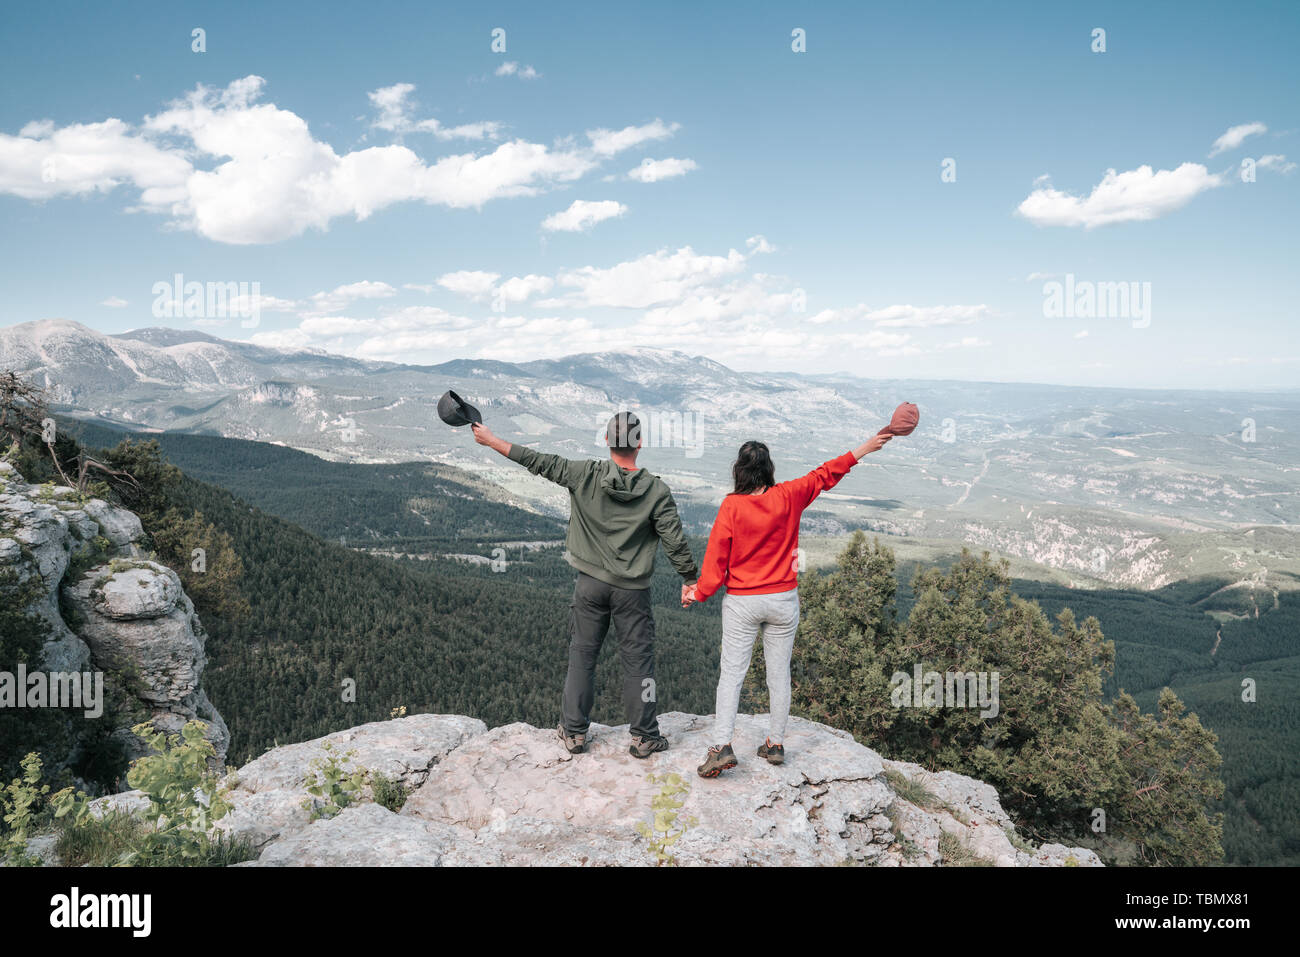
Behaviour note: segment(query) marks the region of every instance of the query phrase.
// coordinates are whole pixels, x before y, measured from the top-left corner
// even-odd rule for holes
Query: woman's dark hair
[[[767,446],[761,442],[751,440],[746,442],[741,446],[733,468],[734,492],[738,494],[749,494],[775,485],[774,468]]]

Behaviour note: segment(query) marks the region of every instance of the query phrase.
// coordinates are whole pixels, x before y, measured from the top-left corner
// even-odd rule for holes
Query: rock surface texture
[[[772,766],[753,755],[767,728],[766,716],[739,716],[735,743],[740,765],[719,778],[705,781],[694,773],[709,741],[712,718],[670,712],[659,719],[672,747],[643,761],[628,754],[628,728],[593,725],[588,753],[568,755],[552,731],[518,723],[489,730],[476,719],[449,715],[422,715],[368,724],[309,742],[274,749],[227,777],[233,812],[217,825],[229,834],[247,838],[260,848],[260,858],[243,866],[653,865],[654,857],[636,825],[652,821],[651,803],[661,787],[646,776],[677,772],[689,787],[679,814],[695,821],[669,849],[679,865],[838,865],[923,866],[947,864],[1017,866],[1101,866],[1093,851],[1050,844],[1033,848],[1016,835],[991,786],[950,772],[930,773],[915,765],[886,761],[844,732],[792,717],[783,766]],[[331,754],[348,769],[365,768],[402,784],[409,794],[397,813],[375,803],[369,787],[336,817],[312,819],[304,783],[314,772],[312,762]],[[104,800],[128,808],[139,798],[129,793]]]
[[[121,740],[128,759],[145,754],[143,743],[129,730],[133,724],[152,719],[159,728],[174,732],[190,719],[205,720],[219,760],[223,763],[229,739],[227,726],[202,689],[206,635],[176,573],[149,559],[141,545],[144,533],[137,515],[97,499],[83,499],[70,487],[29,485],[10,464],[0,461],[0,569],[15,571],[19,581],[40,584],[31,609],[49,624],[49,636],[42,650],[39,669],[49,672],[104,672],[123,696],[114,703],[121,725],[111,733]]]

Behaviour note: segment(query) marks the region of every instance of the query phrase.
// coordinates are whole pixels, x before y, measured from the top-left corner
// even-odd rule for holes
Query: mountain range
[[[367,361],[310,350],[293,351],[225,340],[200,332],[152,327],[109,336],[68,320],[41,320],[0,329],[0,364],[47,388],[56,409],[79,418],[138,429],[203,433],[282,444],[332,461],[381,464],[416,461],[458,466],[502,487],[506,499],[548,516],[564,515],[564,491],[537,481],[436,418],[437,398],[450,387],[477,405],[501,437],[574,457],[600,455],[604,421],[617,410],[631,408],[643,418],[646,446],[641,462],[670,482],[691,530],[704,532],[726,488],[732,459],[740,442],[756,437],[770,444],[780,480],[799,474],[874,434],[900,401],[917,402],[922,414],[919,430],[866,460],[804,519],[808,546],[858,527],[897,538],[901,555],[957,551],[963,544],[1000,553],[1042,577],[1080,587],[1157,588],[1176,580],[1226,572],[1264,595],[1295,587],[1300,569],[1300,440],[1300,392],[1162,391],[741,372],[700,356],[658,350],[600,353],[518,363],[462,359],[426,366]]]

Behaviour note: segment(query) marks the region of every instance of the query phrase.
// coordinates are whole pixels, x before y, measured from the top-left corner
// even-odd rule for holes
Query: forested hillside
[[[365,510],[368,530],[385,528],[371,513],[430,491],[423,483],[448,482],[463,490],[467,485],[423,472],[424,466],[357,466],[326,463],[277,447],[221,439],[160,435],[168,456],[207,478],[222,477],[241,488],[253,508],[223,490],[187,477],[176,493],[185,506],[229,534],[244,567],[241,589],[250,607],[242,620],[203,616],[211,635],[210,693],[232,727],[232,756],[240,760],[270,746],[385,716],[394,708],[472,714],[494,725],[516,720],[545,725],[555,721],[565,664],[567,606],[573,575],[556,549],[508,550],[504,567],[438,558],[448,550],[491,557],[494,541],[560,537],[562,526],[502,503],[450,496],[432,536],[424,524],[395,529],[390,544],[424,543],[431,557],[425,561],[383,559],[358,553],[269,513],[277,510],[327,534],[358,525],[350,510]],[[1154,711],[1160,689],[1170,685],[1219,737],[1226,785],[1224,846],[1230,863],[1295,863],[1300,851],[1285,835],[1297,833],[1297,706],[1283,690],[1300,667],[1290,645],[1300,613],[1292,592],[1259,617],[1213,618],[1221,602],[1206,600],[1226,582],[1181,583],[1156,592],[1083,591],[1018,580],[1014,589],[1052,615],[1069,606],[1079,620],[1094,614],[1118,652],[1107,692],[1130,691],[1146,711]],[[660,708],[711,713],[717,665],[718,602],[683,611],[676,605],[677,580],[662,561],[655,584]],[[601,664],[596,720],[620,724],[615,655],[607,651]],[[898,569],[900,617],[910,611],[912,566]],[[1254,678],[1260,690],[1258,703],[1241,702],[1241,678]],[[456,539],[457,507],[461,504],[475,531]],[[85,438],[113,442],[119,434],[87,428]],[[292,464],[293,473],[278,481],[273,462]],[[356,681],[355,701],[344,700],[348,680]],[[1223,638],[1211,656],[1219,627]]]
[[[212,483],[261,508],[327,538],[353,545],[379,544],[414,549],[430,542],[482,542],[563,538],[564,524],[553,519],[505,504],[500,490],[463,470],[433,463],[410,462],[393,465],[359,465],[332,462],[283,446],[203,435],[163,433],[146,436],[158,441],[168,460],[191,476]],[[114,446],[125,433],[104,427],[66,420],[66,428],[86,446]]]
[[[1229,863],[1300,865],[1300,765],[1300,704],[1293,692],[1300,678],[1300,650],[1296,641],[1300,616],[1300,591],[1280,592],[1276,607],[1255,616],[1210,615],[1223,605],[1213,597],[1227,582],[1216,579],[1181,582],[1150,593],[1073,590],[1036,582],[1016,581],[1017,593],[1038,601],[1051,616],[1068,606],[1079,616],[1095,615],[1117,647],[1116,668],[1107,691],[1128,690],[1145,710],[1153,709],[1161,688],[1170,686],[1205,725],[1218,733],[1226,789],[1224,846]],[[1253,680],[1257,699],[1243,702],[1244,679]]]

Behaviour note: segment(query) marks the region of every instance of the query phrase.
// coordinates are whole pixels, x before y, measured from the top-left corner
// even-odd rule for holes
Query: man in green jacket
[[[659,543],[684,581],[683,592],[698,579],[698,569],[684,535],[675,502],[664,481],[635,464],[641,445],[640,424],[635,415],[623,411],[612,418],[606,428],[609,460],[572,460],[502,441],[483,425],[472,425],[475,440],[520,464],[533,473],[567,488],[571,496],[565,559],[579,572],[571,605],[569,658],[559,735],[570,754],[583,753],[593,704],[596,660],[612,618],[619,639],[623,678],[623,696],[633,741],[629,752],[640,759],[668,748],[667,740],[659,733],[654,678],[654,626],[649,589]]]

